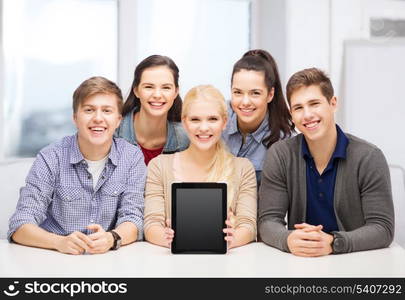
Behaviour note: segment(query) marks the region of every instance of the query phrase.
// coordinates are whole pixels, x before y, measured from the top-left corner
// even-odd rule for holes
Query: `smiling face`
[[[166,66],[158,66],[154,67],[148,68],[142,72],[140,83],[134,90],[135,95],[140,99],[141,105],[141,110],[151,117],[167,117],[168,112],[172,106],[178,94],[178,88],[176,88],[172,71]]]
[[[231,102],[232,108],[238,116],[238,125],[241,131],[246,132],[254,132],[260,125],[267,113],[268,105],[272,100],[274,95],[274,87],[269,91],[265,83],[264,72],[243,69],[234,74],[232,82],[232,98]]]
[[[326,97],[322,94],[320,87],[317,85],[312,85],[310,86],[304,86],[294,91],[290,98],[290,102],[292,119],[295,125],[304,135],[308,142],[313,142],[322,140],[336,130],[334,116],[337,106],[336,97],[332,97],[329,102]]]
[[[116,95],[106,94],[96,94],[87,98],[80,103],[73,117],[74,122],[78,130],[78,140],[81,150],[85,149],[87,153],[92,147],[110,147],[112,142],[112,138],[115,131],[118,127],[122,118],[118,107]]]
[[[189,104],[187,113],[182,120],[184,127],[190,140],[191,145],[197,148],[197,149],[205,151],[212,150],[220,140],[222,132],[225,128],[227,119],[226,116],[222,115],[218,103],[213,100],[198,100],[198,99]]]

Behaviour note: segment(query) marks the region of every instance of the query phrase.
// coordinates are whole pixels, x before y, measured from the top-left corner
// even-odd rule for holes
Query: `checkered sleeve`
[[[7,235],[7,239],[11,242],[11,237],[19,227],[25,224],[33,224],[40,225],[46,218],[46,212],[52,200],[52,196],[54,188],[56,165],[56,157],[50,153],[39,152],[31,168],[27,177],[25,186],[20,189],[20,195],[15,212],[11,217],[9,221],[9,229]]]
[[[143,157],[140,151],[138,151],[135,159],[132,158],[125,161],[128,163],[132,160],[132,162],[127,179],[127,183],[125,191],[123,192],[117,214],[117,221],[116,226],[117,226],[124,222],[131,222],[136,225],[138,232],[137,240],[143,240],[143,225],[144,203],[144,193],[146,177],[146,168]]]

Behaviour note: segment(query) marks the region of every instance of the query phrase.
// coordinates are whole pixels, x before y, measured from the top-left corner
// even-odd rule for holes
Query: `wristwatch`
[[[336,232],[332,232],[333,236],[332,248],[333,254],[338,254],[343,252],[344,244],[344,242],[341,236]]]
[[[107,232],[110,232],[112,234],[114,241],[113,246],[109,249],[112,250],[116,250],[120,248],[122,242],[121,238],[118,233],[112,230],[111,230]]]

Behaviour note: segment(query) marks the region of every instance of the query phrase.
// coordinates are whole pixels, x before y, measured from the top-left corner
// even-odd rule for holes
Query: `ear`
[[[77,114],[75,111],[72,116],[72,120],[76,127],[77,128],[78,128],[77,121]]]
[[[333,96],[330,100],[329,104],[331,105],[335,113],[337,110],[338,106],[337,101],[337,97],[335,96]]]
[[[139,96],[137,90],[139,88],[135,87],[134,86],[133,91],[134,93],[137,98],[139,98]]]
[[[226,128],[228,120],[228,117],[224,117],[224,124],[223,125],[222,130],[223,132]]]
[[[275,90],[274,87],[272,87],[268,94],[267,99],[267,103],[270,103],[273,99]]]

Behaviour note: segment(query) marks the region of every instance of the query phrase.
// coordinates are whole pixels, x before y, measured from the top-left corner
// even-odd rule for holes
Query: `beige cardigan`
[[[165,220],[171,218],[171,184],[175,181],[173,173],[173,160],[174,154],[162,154],[151,160],[148,166],[148,172],[145,193],[145,208],[144,229],[145,233],[152,225],[157,225],[165,226]],[[257,198],[257,192],[255,171],[253,166],[249,160],[245,158],[234,157],[234,181],[235,185],[234,192],[234,197],[232,202],[231,209],[235,216],[235,228],[242,226],[250,230],[252,241],[256,239]]]

